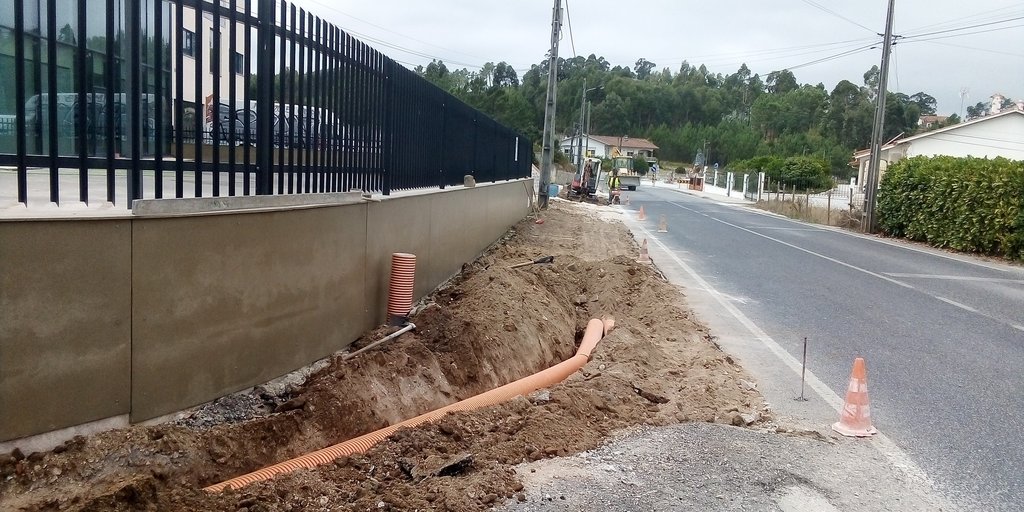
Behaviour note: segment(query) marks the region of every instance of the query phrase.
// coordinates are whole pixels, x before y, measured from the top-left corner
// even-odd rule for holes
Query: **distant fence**
[[[318,17],[282,0],[169,0],[97,1],[11,0],[14,6],[0,7],[0,72],[8,85],[0,88],[0,165],[16,172],[17,203],[30,203],[29,179],[45,168],[47,202],[102,200],[130,206],[133,199],[348,191],[354,189],[390,194],[394,190],[461,184],[468,173],[481,183],[530,176],[532,142],[441,90],[389,58]],[[62,188],[77,188],[77,194],[62,193]]]

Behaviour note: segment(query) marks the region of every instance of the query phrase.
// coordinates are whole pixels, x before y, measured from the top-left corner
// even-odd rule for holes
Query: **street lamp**
[[[579,124],[580,128],[578,143],[578,147],[577,170],[580,171],[583,169],[584,156],[583,141],[583,134],[586,130],[585,119],[586,97],[588,92],[604,88],[603,86],[599,86],[591,88],[586,88],[586,79],[584,79],[583,86],[583,90],[581,103],[580,122]],[[588,148],[589,150],[589,139],[588,141]]]

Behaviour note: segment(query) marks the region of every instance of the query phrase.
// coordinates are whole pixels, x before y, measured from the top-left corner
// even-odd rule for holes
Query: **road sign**
[[[717,170],[719,168],[719,164],[716,162],[714,165],[714,169]]]

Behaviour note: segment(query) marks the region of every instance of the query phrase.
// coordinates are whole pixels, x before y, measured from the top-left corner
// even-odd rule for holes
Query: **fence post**
[[[826,225],[831,225],[830,222],[831,204],[832,190],[831,188],[828,192],[827,199],[827,208],[826,221]]]
[[[259,0],[259,25],[257,35],[257,128],[256,145],[257,149],[256,192],[259,196],[272,194],[272,168],[273,93],[272,89],[274,73],[275,9],[275,0]],[[282,108],[282,119],[284,113]]]
[[[25,64],[24,9],[24,0],[15,0],[14,4],[15,46],[15,104],[16,120],[26,120]],[[17,168],[17,192],[18,202],[28,206],[27,193],[27,169],[26,165],[27,143],[27,128],[24,122],[17,122],[15,127],[16,133]]]
[[[382,173],[382,195],[386,196],[390,196],[391,192],[391,173],[393,162],[394,141],[393,128],[396,124],[393,120],[393,116],[397,115],[397,109],[393,103],[393,68],[394,62],[389,58],[385,58],[383,68],[384,74],[384,103],[386,111],[384,118],[384,130]]]

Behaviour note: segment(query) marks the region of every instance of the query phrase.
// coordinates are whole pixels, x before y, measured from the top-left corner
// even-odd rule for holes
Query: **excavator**
[[[573,178],[570,188],[570,194],[581,198],[586,199],[596,196],[598,185],[603,178],[601,168],[602,162],[599,158],[586,157],[582,170],[577,171]]]

